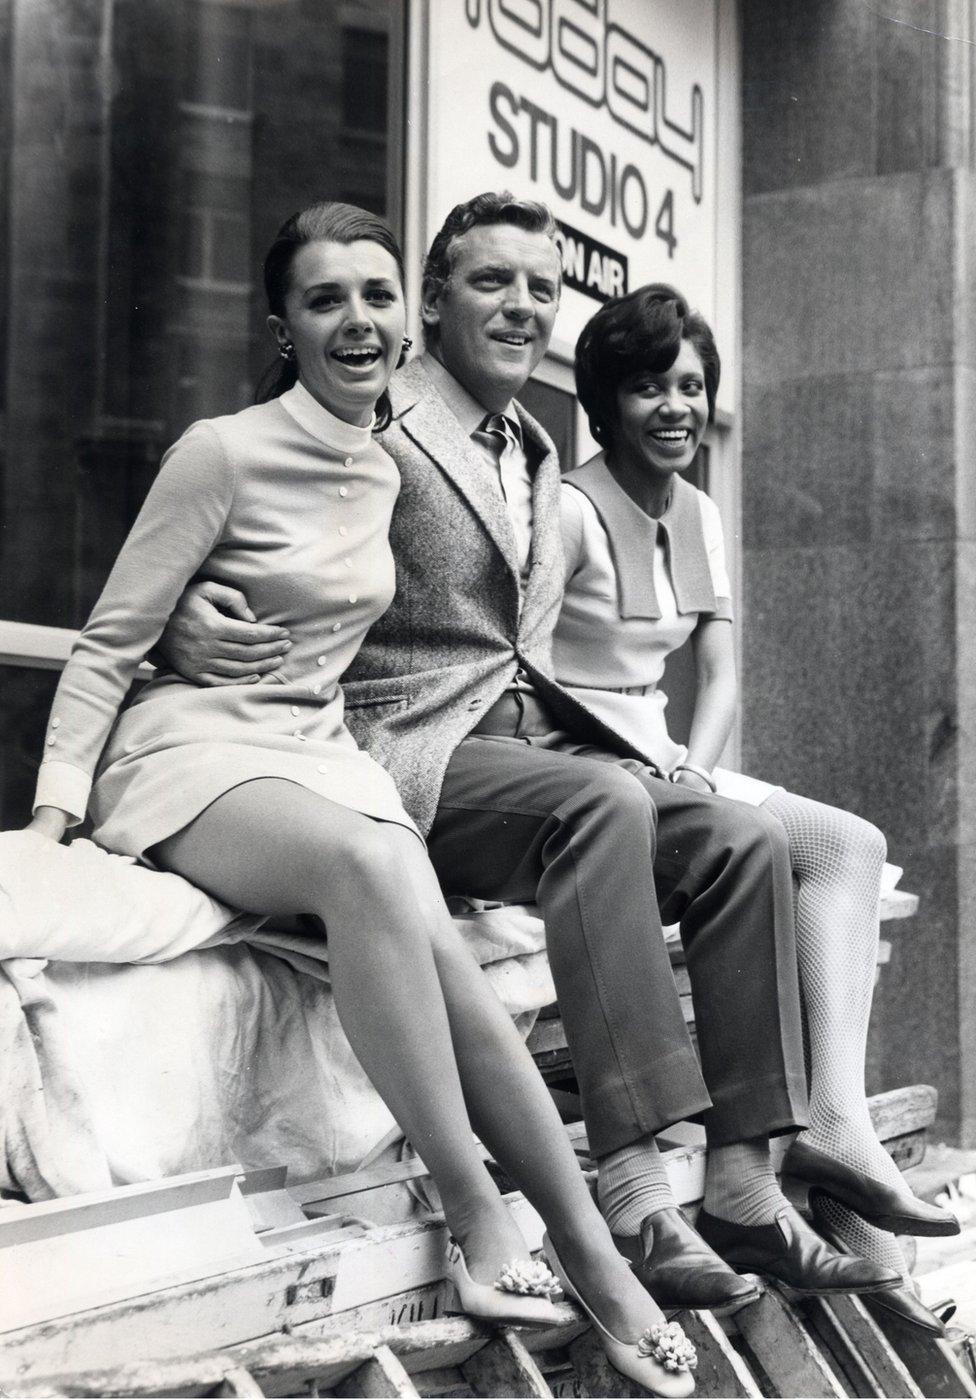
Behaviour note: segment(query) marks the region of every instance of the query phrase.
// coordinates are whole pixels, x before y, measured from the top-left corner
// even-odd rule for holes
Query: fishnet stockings
[[[855,815],[785,792],[776,792],[763,805],[786,829],[797,887],[796,932],[810,1087],[810,1125],[801,1136],[810,1144],[878,1180],[898,1184],[901,1175],[874,1132],[866,1100],[864,1072],[867,1032],[873,995],[878,941],[878,897],[886,843],[880,831]],[[869,1225],[844,1206],[832,1208],[831,1225],[851,1251],[906,1272],[904,1260],[893,1237]]]

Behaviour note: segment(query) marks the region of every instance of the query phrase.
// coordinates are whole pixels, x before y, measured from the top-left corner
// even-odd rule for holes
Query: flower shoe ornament
[[[696,1349],[677,1322],[663,1323],[646,1330],[637,1343],[638,1355],[652,1357],[669,1372],[692,1371],[697,1368],[698,1361]]]
[[[551,1301],[552,1294],[560,1291],[559,1281],[544,1264],[531,1260],[516,1260],[504,1266],[495,1282],[491,1285],[478,1283],[470,1276],[460,1245],[453,1237],[449,1239],[446,1262],[446,1276],[452,1286],[453,1295],[446,1300],[445,1311],[460,1312],[474,1318],[508,1324],[552,1326],[559,1322],[560,1314]]]

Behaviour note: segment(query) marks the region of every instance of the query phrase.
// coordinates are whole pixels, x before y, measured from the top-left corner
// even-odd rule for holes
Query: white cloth
[[[113,963],[163,962],[216,942],[234,940],[257,928],[261,921],[257,916],[236,913],[176,875],[147,869],[130,858],[111,854],[84,838],[62,846],[31,830],[0,832],[0,959],[24,958]]]
[[[63,847],[33,832],[7,832],[0,842],[0,1188],[20,1190],[36,1200],[242,1161],[247,1167],[286,1164],[294,1181],[352,1170],[397,1133],[395,1122],[356,1060],[338,1022],[321,939],[254,933],[252,916],[237,916],[175,875],[149,870],[81,839]],[[526,1034],[537,1010],[555,999],[542,922],[532,909],[476,907],[457,913],[455,920],[503,1002]],[[265,938],[279,956],[245,945],[229,946],[244,938]]]

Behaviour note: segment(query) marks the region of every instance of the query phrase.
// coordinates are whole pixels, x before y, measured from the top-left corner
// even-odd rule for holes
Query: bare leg
[[[404,882],[408,881],[432,932],[434,956],[447,1007],[456,1058],[471,1121],[496,1160],[542,1215],[562,1262],[604,1324],[619,1336],[634,1335],[657,1320],[648,1310],[649,1299],[616,1250],[605,1223],[594,1204],[549,1093],[507,1012],[491,989],[447,911],[433,869],[426,860],[414,859],[416,841],[402,828],[391,836],[401,852]]]
[[[623,1338],[635,1336],[662,1317],[617,1252],[590,1195],[548,1093],[513,1024],[454,927],[421,844],[406,829],[371,821],[281,780],[261,780],[234,789],[155,851],[158,861],[236,906],[272,914],[316,911],[328,928],[330,972],[341,1022],[361,1063],[437,1181],[448,1224],[463,1246],[471,1274],[487,1282],[513,1257],[527,1257],[526,1246],[475,1151],[465,1099],[481,1138],[545,1218],[564,1263],[605,1326]]]
[[[488,1283],[508,1259],[529,1257],[526,1246],[477,1153],[462,1094],[444,1002],[425,918],[404,879],[403,860],[424,861],[422,844],[406,830],[371,820],[284,780],[268,779],[245,783],[222,796],[188,826],[155,848],[156,860],[236,907],[272,915],[312,912],[322,917],[328,931],[330,973],[341,1022],[360,1063],[437,1180],[448,1224],[462,1245],[472,1276]]]

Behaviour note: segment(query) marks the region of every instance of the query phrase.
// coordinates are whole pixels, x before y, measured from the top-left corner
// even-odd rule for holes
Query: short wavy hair
[[[424,264],[422,283],[422,301],[433,299],[440,295],[449,280],[453,267],[455,241],[475,227],[508,224],[533,232],[542,233],[555,241],[556,223],[549,207],[539,202],[518,199],[509,191],[482,193],[454,207],[433,239]],[[425,344],[436,344],[440,328],[424,323]]]
[[[654,282],[606,302],[585,326],[576,344],[575,372],[578,400],[586,413],[593,438],[605,448],[611,444],[618,414],[617,399],[619,389],[630,376],[644,369],[658,374],[672,367],[685,339],[693,345],[702,362],[709,422],[713,421],[721,368],[721,361],[710,326],[673,286]]]

